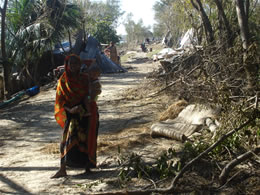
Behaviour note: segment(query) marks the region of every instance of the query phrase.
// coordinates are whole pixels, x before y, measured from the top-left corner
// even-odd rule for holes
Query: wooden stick
[[[221,184],[225,184],[227,180],[229,174],[232,169],[237,165],[250,158],[254,156],[254,154],[260,153],[260,146],[259,146],[256,148],[252,151],[253,150],[248,151],[234,159],[225,166],[221,173],[219,177],[219,179],[221,183]]]
[[[205,151],[201,153],[196,157],[186,164],[180,172],[175,177],[172,182],[171,187],[169,189],[174,187],[179,179],[191,166],[205,155],[212,151],[215,148],[227,138],[244,127],[252,122],[256,118],[252,118],[250,119],[249,119],[239,127],[234,129],[230,131],[226,134],[224,135],[217,141],[213,144],[207,149]]]

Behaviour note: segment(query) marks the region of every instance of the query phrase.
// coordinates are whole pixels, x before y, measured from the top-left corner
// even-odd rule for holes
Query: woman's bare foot
[[[66,177],[67,175],[66,171],[65,170],[61,170],[61,168],[55,175],[51,177],[51,179],[55,178]]]
[[[91,172],[91,171],[89,167],[86,167],[85,170],[84,174],[92,173]]]

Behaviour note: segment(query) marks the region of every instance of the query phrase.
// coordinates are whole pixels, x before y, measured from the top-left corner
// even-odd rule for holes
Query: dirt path
[[[57,179],[49,179],[58,170],[59,162],[58,144],[60,137],[61,130],[54,119],[53,115],[53,111],[55,96],[54,86],[50,85],[42,88],[40,94],[30,98],[25,99],[17,104],[14,104],[0,111],[0,194],[77,194],[85,192],[89,189],[93,191],[105,190],[109,188],[106,183],[102,181],[111,177],[112,166],[116,157],[110,153],[114,150],[107,149],[105,144],[99,146],[98,161],[100,165],[107,168],[100,168],[94,171],[92,175],[81,177],[82,170],[68,170],[69,177]],[[142,101],[137,101],[135,97],[127,97],[124,95],[126,90],[130,90],[144,82],[146,74],[158,68],[158,64],[144,58],[145,54],[141,53],[134,59],[125,66],[129,68],[128,73],[103,75],[101,79],[102,85],[102,93],[98,101],[100,116],[99,142],[104,143],[107,138],[118,139],[117,136],[126,137],[130,135],[137,134],[144,135],[143,138],[149,134],[147,131],[147,125],[153,121],[158,109],[158,104],[152,100]],[[154,145],[154,149],[158,149],[161,141],[154,141],[150,145],[150,151]],[[114,133],[126,129],[130,130],[125,134],[120,134],[115,137],[112,136]],[[132,139],[122,139],[124,144]]]

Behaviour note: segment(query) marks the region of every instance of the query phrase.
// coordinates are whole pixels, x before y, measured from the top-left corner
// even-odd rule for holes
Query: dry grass
[[[172,119],[176,118],[181,111],[188,105],[188,104],[189,103],[184,100],[180,100],[176,102],[169,106],[167,110],[161,113],[159,117],[159,121],[164,121],[168,119]]]
[[[122,152],[125,151],[133,149],[133,148],[138,146],[143,145],[148,142],[146,140],[151,139],[148,127],[142,127],[138,128],[129,128],[117,133],[111,134],[103,134],[98,136],[98,146],[97,151],[99,155],[113,153],[113,154],[117,153],[119,147]],[[59,155],[60,154],[59,147],[59,143],[49,143],[40,149],[41,152],[45,154]]]
[[[112,153],[117,152],[117,151],[120,146],[120,150],[124,151],[132,148],[139,145],[143,145],[146,141],[146,140],[150,138],[149,129],[146,127],[141,127],[139,128],[129,128],[122,131],[118,133],[106,135],[101,135],[99,136],[98,145],[98,150],[99,154],[104,153],[108,154],[107,153],[111,152]]]
[[[60,144],[58,143],[51,143],[47,144],[43,147],[40,149],[40,151],[46,154],[53,154],[57,155],[55,154],[60,154],[60,152],[59,148]]]

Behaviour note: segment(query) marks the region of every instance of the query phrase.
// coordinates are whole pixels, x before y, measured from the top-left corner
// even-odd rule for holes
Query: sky
[[[126,17],[129,12],[130,14],[130,11],[133,15],[133,20],[137,23],[141,18],[143,21],[144,26],[148,26],[149,24],[152,28],[152,26],[155,22],[154,19],[154,15],[153,6],[157,0],[120,0],[121,2],[121,10],[124,11],[125,11],[125,13],[119,21],[121,24],[117,29],[117,33],[118,35],[122,35],[126,34],[124,27],[122,23]],[[105,0],[90,0],[93,1],[107,1]],[[1,5],[2,3],[2,1],[4,0],[0,0]]]
[[[136,24],[141,18],[143,21],[144,26],[148,26],[149,25],[152,27],[155,22],[154,17],[153,5],[154,5],[157,0],[120,0],[121,2],[121,10],[126,12],[125,13],[120,19],[119,22],[120,24],[118,28],[117,29],[117,34],[120,35],[124,35],[126,34],[125,29],[122,23],[126,17],[128,13],[132,13],[133,15],[133,19],[135,22]],[[93,1],[101,1],[105,2],[107,0],[90,0]]]
[[[121,9],[126,12],[120,21],[120,23],[122,23],[125,18],[127,15],[127,14],[131,12],[133,15],[133,20],[137,23],[141,18],[143,21],[144,27],[149,25],[152,27],[153,24],[155,23],[154,16],[153,6],[157,0],[121,0]],[[123,25],[121,24],[117,29],[117,33],[120,34],[126,34],[125,30]]]

